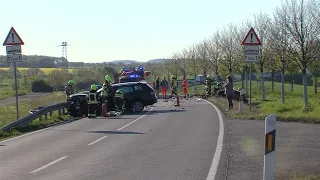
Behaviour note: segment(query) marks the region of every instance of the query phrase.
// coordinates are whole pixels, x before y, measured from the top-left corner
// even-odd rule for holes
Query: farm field
[[[51,71],[56,70],[62,70],[62,68],[40,68],[40,70],[44,72],[46,75],[50,74]],[[10,68],[8,67],[1,67],[0,70],[7,70]],[[27,70],[30,68],[18,68],[19,71]],[[69,72],[71,72],[74,70],[72,69],[68,69]]]

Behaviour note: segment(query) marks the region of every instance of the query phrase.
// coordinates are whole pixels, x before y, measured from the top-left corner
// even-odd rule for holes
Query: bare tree
[[[261,74],[261,93],[263,101],[265,98],[264,77],[263,75],[264,71],[265,65],[267,63],[268,57],[266,56],[268,52],[269,49],[264,46],[268,41],[270,36],[270,30],[271,18],[267,15],[269,14],[261,13],[259,14],[254,16],[254,26],[257,33],[260,39],[262,44],[260,47],[260,56],[258,64],[259,70]]]
[[[208,45],[206,40],[205,40],[201,43],[197,44],[196,49],[197,56],[199,60],[198,63],[199,67],[201,70],[203,75],[206,76],[208,72],[208,67],[209,63],[208,56]]]
[[[235,68],[237,68],[239,61],[237,61],[237,56],[240,48],[240,44],[237,40],[237,27],[234,25],[230,24],[228,27],[228,29],[224,29],[223,33],[221,34],[220,45],[221,51],[223,52],[222,57],[222,59],[220,63],[228,72],[231,75],[233,72]]]
[[[208,47],[207,45],[209,58],[210,68],[211,66],[213,70],[216,75],[218,75],[220,70],[219,65],[220,65],[219,62],[221,58],[222,53],[221,50],[220,41],[221,37],[219,33],[219,31],[217,31],[211,38],[208,43]]]
[[[282,42],[285,46],[288,52],[287,56],[293,55],[295,58],[294,59],[297,63],[303,75],[303,81],[304,107],[307,108],[308,104],[307,81],[307,70],[310,64],[315,60],[318,49],[319,50],[320,46],[318,43],[316,47],[310,48],[319,38],[319,34],[320,26],[318,22],[317,16],[313,16],[319,11],[319,2],[314,0],[300,0],[298,3],[297,0],[286,0],[284,5],[280,8],[276,8],[275,18],[274,16],[275,21],[285,22],[285,30],[288,35],[286,39],[288,40],[286,44],[282,39]],[[276,38],[281,41],[280,37]]]

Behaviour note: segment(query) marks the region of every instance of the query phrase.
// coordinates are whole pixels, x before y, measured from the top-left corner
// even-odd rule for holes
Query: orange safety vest
[[[183,80],[183,84],[182,84],[184,89],[186,89],[188,86],[187,80]]]

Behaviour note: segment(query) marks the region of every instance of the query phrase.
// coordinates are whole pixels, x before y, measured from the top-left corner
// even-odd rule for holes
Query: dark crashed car
[[[157,102],[157,98],[155,94],[154,90],[149,84],[142,82],[128,82],[122,83],[112,84],[111,93],[115,93],[115,91],[119,89],[123,89],[126,93],[125,98],[125,107],[127,112],[139,113],[143,111],[145,106],[152,105]],[[88,90],[83,92],[71,95],[71,100],[70,115],[76,117],[87,115],[88,106],[87,103]],[[107,106],[108,111],[111,111],[115,109],[113,102],[113,100],[110,100]],[[97,111],[97,115],[101,115],[101,105],[99,102]],[[100,89],[96,92],[100,93],[103,89]]]

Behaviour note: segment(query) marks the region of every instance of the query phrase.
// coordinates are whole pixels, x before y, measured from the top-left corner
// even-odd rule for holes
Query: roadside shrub
[[[32,92],[53,92],[53,87],[51,86],[46,82],[42,79],[38,80],[33,81],[31,86]]]

